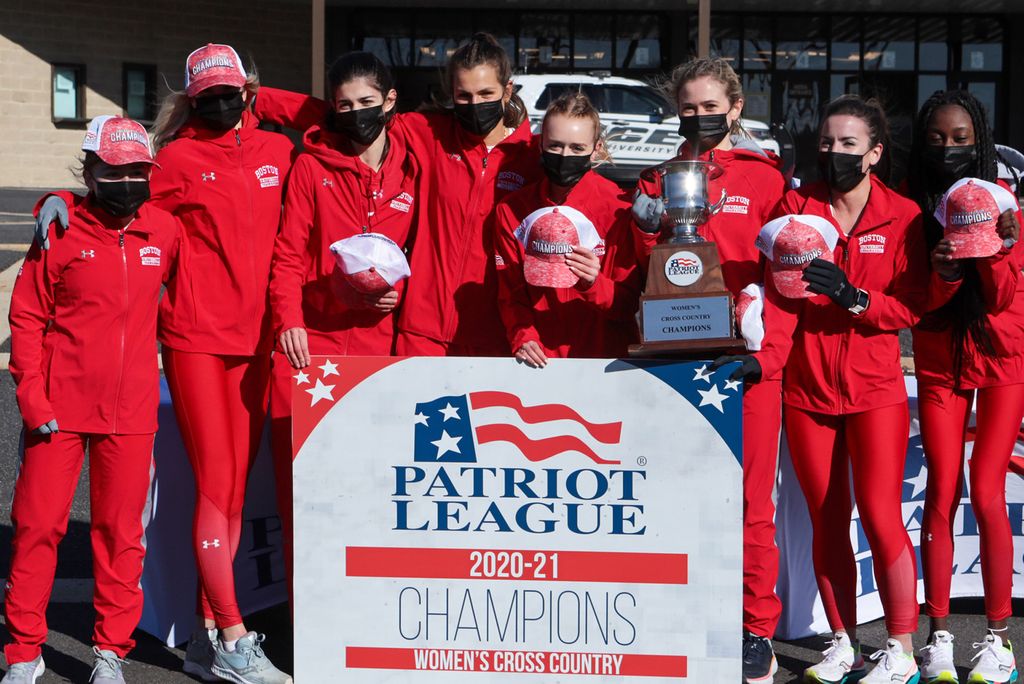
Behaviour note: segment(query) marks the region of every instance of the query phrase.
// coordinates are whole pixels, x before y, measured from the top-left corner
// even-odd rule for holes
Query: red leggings
[[[12,640],[4,648],[8,664],[35,660],[47,636],[46,611],[53,585],[58,545],[66,533],[71,506],[88,445],[90,478],[91,542],[95,583],[93,602],[97,614],[92,641],[101,649],[113,651],[123,658],[135,645],[131,637],[143,611],[143,593],[140,585],[145,552],[144,523],[153,472],[153,434],[117,435],[84,434],[64,431],[46,437],[27,433],[15,487],[11,516],[14,529],[11,563],[5,598],[6,624]]]
[[[1024,415],[1024,384],[1014,384],[977,390],[977,433],[970,463],[970,500],[980,533],[981,568],[984,588],[986,613],[989,620],[996,621],[1010,618],[1013,574],[1013,539],[1005,501],[1006,474]],[[932,617],[948,617],[953,558],[953,522],[961,500],[965,435],[975,394],[974,390],[958,390],[922,383],[919,387],[919,405],[922,440],[928,467],[928,477],[921,537],[927,614]]]
[[[293,585],[293,521],[292,494],[292,470],[293,458],[291,436],[292,423],[291,406],[292,389],[294,381],[293,376],[299,372],[290,363],[284,353],[274,352],[272,363],[272,375],[270,395],[271,444],[277,507],[281,522],[286,575],[290,599]]]
[[[857,570],[850,535],[852,507],[849,476],[852,464],[853,486],[859,513],[873,556],[873,565],[889,634],[913,633],[917,628],[918,608],[916,597],[916,562],[912,544],[903,524],[901,495],[909,427],[909,412],[906,402],[854,414],[836,416],[805,411],[788,405],[784,407],[784,417],[792,462],[806,500],[813,530],[813,557],[817,582],[827,618],[834,632],[857,625],[856,600]]]
[[[234,588],[233,562],[239,546],[247,478],[256,454],[266,418],[270,369],[269,356],[227,356],[183,352],[163,347],[164,368],[182,438],[194,471],[196,486],[196,503],[193,525],[193,539],[200,581],[198,612],[222,629],[243,623]]]
[[[775,542],[774,503],[772,497],[777,469],[779,437],[781,422],[781,381],[775,380],[749,385],[744,389],[743,406],[743,491],[744,495],[743,558],[743,628],[756,635],[772,638],[781,613],[781,603],[775,592],[779,563],[779,552]]]

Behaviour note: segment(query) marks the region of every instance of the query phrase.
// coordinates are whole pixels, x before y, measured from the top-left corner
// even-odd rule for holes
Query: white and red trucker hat
[[[524,276],[527,283],[539,287],[565,288],[573,287],[580,279],[571,272],[565,261],[565,255],[572,253],[572,246],[580,246],[594,251],[599,256],[603,255],[603,241],[593,224],[583,213],[569,206],[557,206],[538,209],[526,217],[513,234],[523,247],[525,253],[524,266]]]
[[[740,292],[735,301],[735,317],[738,328],[745,342],[747,351],[759,351],[765,334],[763,316],[764,286],[758,283],[751,283]]]
[[[81,148],[83,151],[94,152],[106,165],[117,166],[138,163],[145,163],[160,167],[155,161],[149,137],[145,128],[133,119],[108,115],[103,115],[90,120]]]
[[[207,88],[222,85],[240,88],[246,84],[247,76],[237,52],[230,46],[219,44],[209,44],[192,52],[186,60],[185,92],[188,97],[194,97]]]
[[[329,248],[336,258],[339,267],[349,284],[357,291],[368,294],[375,294],[389,291],[401,280],[410,276],[410,268],[405,253],[397,244],[385,235],[377,233],[363,233],[334,242]]]
[[[781,295],[790,298],[808,298],[816,295],[807,288],[802,276],[804,269],[815,257],[834,263],[833,252],[840,236],[834,225],[825,218],[812,215],[786,215],[769,222],[763,226],[756,240],[756,245],[769,261],[773,282]]]
[[[966,178],[958,181],[949,188],[938,203],[934,216],[944,228],[944,237],[954,244],[956,258],[973,258],[993,256],[1003,247],[1003,241],[995,231],[1000,214],[1009,209],[1017,210],[1018,206],[1012,193],[997,184],[974,178]]]

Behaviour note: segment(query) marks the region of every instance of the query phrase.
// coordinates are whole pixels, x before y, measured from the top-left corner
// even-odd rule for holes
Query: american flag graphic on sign
[[[427,402],[417,403],[414,416],[415,434],[414,460],[420,462],[476,463],[476,448],[481,445],[499,442],[509,443],[530,462],[540,462],[565,453],[580,453],[598,464],[615,465],[621,461],[603,458],[599,453],[603,446],[619,445],[622,422],[596,423],[586,420],[575,409],[563,404],[547,404],[526,406],[516,394],[497,391],[479,391],[455,396],[442,396]],[[559,421],[567,421],[582,428],[585,438],[567,431],[542,438],[531,438],[525,430],[530,426],[553,424]],[[501,412],[486,411],[493,408],[509,409]]]

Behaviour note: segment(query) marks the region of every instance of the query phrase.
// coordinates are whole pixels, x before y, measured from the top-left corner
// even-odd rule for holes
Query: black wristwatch
[[[869,295],[867,291],[858,288],[853,305],[850,306],[848,310],[855,315],[860,315],[868,308],[869,302]]]

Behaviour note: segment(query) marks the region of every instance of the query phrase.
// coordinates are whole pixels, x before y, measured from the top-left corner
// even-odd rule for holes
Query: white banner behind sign
[[[296,681],[509,681],[509,676],[531,673],[536,681],[562,681],[567,673],[604,681],[630,681],[639,676],[676,676],[701,681],[736,681],[740,678],[741,472],[736,456],[741,397],[739,386],[697,364],[632,363],[591,360],[554,360],[543,370],[532,370],[509,359],[320,359],[295,390],[295,643]]]
[[[783,614],[775,636],[786,640],[830,632],[817,590],[812,561],[812,533],[805,502],[794,473],[783,438],[783,452],[780,458],[780,478],[777,513],[777,537],[781,554],[778,592],[783,604]],[[907,389],[910,396],[911,424],[903,486],[903,519],[916,552],[918,564],[918,601],[923,604],[924,594],[920,555],[920,537],[927,472],[919,431],[916,380],[907,377]],[[951,597],[975,597],[984,595],[981,573],[978,529],[965,485],[963,496],[954,523],[954,565],[951,588]],[[851,536],[858,568],[858,622],[863,623],[883,617],[882,607],[873,574],[871,552],[855,508]],[[1015,579],[1012,596],[1024,597],[1024,532],[1024,477],[1008,471],[1006,481],[1007,499],[1014,539]],[[968,441],[965,462],[965,483],[969,482],[969,461],[973,443]],[[1024,444],[1018,443],[1014,453],[1024,455]]]

